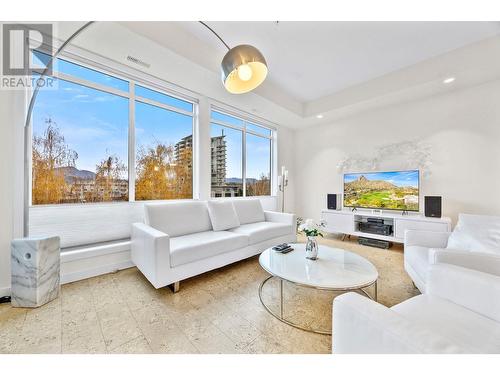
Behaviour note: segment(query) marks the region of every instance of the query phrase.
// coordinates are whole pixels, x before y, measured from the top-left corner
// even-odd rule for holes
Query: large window
[[[193,136],[193,121],[196,103],[145,87],[142,83],[129,79],[122,79],[66,60],[58,60],[54,67],[55,88],[43,88],[39,91],[32,118],[32,205],[140,200],[192,198]],[[47,61],[47,55],[36,52],[34,58],[42,62]],[[129,166],[129,161],[136,162]]]
[[[270,179],[271,173],[271,139],[255,135],[247,132],[246,135],[246,195],[251,196],[270,195],[271,191]]]
[[[191,116],[183,114],[155,105],[144,103],[137,100],[135,108],[136,126],[136,171],[135,192],[136,200],[171,199],[179,199],[192,198],[193,194],[192,188],[193,132],[193,120]]]
[[[217,110],[212,110],[211,116],[211,197],[251,196],[270,195],[271,191],[272,131],[268,128],[247,121],[241,118],[227,114]]]

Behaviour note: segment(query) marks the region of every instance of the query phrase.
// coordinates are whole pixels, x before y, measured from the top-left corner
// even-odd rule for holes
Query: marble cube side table
[[[60,290],[60,237],[33,238],[14,239],[11,244],[11,304],[15,307],[39,307],[51,301],[59,296]]]

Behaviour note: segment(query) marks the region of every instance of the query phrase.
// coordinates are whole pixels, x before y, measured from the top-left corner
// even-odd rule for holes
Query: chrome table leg
[[[284,280],[280,279],[280,317],[283,318],[283,281]]]

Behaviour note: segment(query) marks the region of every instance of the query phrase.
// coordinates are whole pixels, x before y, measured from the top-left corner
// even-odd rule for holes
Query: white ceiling
[[[328,109],[322,109],[322,104],[333,106],[333,98],[339,103],[357,90],[360,98],[366,83],[376,82],[379,88],[383,86],[382,78],[394,76],[403,71],[407,71],[407,76],[399,78],[401,90],[406,80],[414,85],[421,84],[439,76],[451,74],[461,62],[451,55],[460,56],[454,50],[500,34],[500,22],[207,22],[231,47],[240,44],[251,44],[259,48],[266,58],[269,68],[269,77],[256,92],[305,117]],[[219,72],[219,63],[227,50],[218,39],[200,23],[192,22],[124,22],[128,28],[215,72]],[[483,47],[483,60],[488,51]],[[422,70],[416,71],[414,66],[420,66]],[[429,65],[428,61],[434,61],[434,65]]]
[[[307,102],[335,93],[349,87],[389,73],[471,43],[494,35],[500,32],[500,23],[480,22],[278,22],[209,22],[208,24],[231,46],[239,44],[251,44],[259,48],[266,58],[269,66],[269,79],[300,101]],[[218,40],[201,25],[195,22],[182,22],[178,24],[203,41],[224,52],[224,48]]]

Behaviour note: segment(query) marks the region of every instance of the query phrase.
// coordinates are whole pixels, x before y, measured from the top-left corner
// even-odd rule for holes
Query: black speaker
[[[428,217],[435,217],[440,218],[442,214],[442,197],[440,196],[425,196],[424,199],[424,208],[425,216]]]
[[[327,194],[327,208],[333,210],[337,210],[337,205],[338,207],[337,200],[337,194]]]

